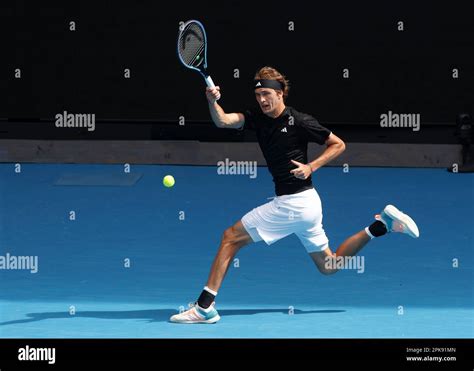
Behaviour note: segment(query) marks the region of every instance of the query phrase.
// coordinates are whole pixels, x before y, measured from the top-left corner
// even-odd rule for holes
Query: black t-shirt
[[[290,171],[297,167],[290,161],[293,160],[306,164],[308,162],[307,155],[307,146],[308,142],[315,142],[319,144],[324,144],[331,132],[326,128],[320,125],[316,119],[307,114],[301,113],[290,107],[286,107],[280,116],[276,118],[271,118],[263,113],[260,108],[244,111],[245,121],[243,129],[248,129],[256,131],[257,138],[262,151],[275,184],[275,192],[277,196],[297,193],[309,189],[313,187],[312,183],[311,176],[304,180],[296,178]]]

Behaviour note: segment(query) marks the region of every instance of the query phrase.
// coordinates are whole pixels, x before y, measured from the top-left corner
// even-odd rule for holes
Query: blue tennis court
[[[372,242],[360,252],[365,259],[364,271],[346,270],[329,277],[320,274],[296,237],[291,236],[268,247],[262,242],[243,248],[232,265],[217,298],[217,308],[223,319],[215,325],[177,325],[168,322],[169,317],[196,300],[205,282],[223,231],[251,209],[268,201],[273,195],[273,183],[266,168],[258,167],[258,177],[217,174],[215,167],[140,165],[132,166],[128,174],[121,165],[22,164],[21,173],[16,173],[14,164],[0,164],[0,252],[4,265],[0,272],[0,338],[381,338],[472,338],[474,334],[473,250],[474,200],[473,174],[453,174],[441,169],[387,168],[351,168],[347,174],[340,168],[323,168],[313,175],[313,180],[323,202],[324,226],[333,250],[347,237],[367,226],[386,204],[391,203],[410,214],[417,222],[421,235],[418,240],[394,233]],[[37,257],[36,269],[14,269],[12,264],[14,257]],[[173,188],[164,188],[162,178],[171,173],[177,181]]]

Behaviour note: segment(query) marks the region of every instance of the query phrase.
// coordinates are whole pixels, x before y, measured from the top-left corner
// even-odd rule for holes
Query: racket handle
[[[215,85],[211,77],[211,75],[210,77],[209,75],[205,77],[205,79],[207,86],[211,88],[215,87]]]

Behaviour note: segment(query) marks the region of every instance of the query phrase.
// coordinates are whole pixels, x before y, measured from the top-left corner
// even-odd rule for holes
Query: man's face
[[[276,90],[268,88],[259,88],[255,90],[256,99],[259,104],[261,109],[264,114],[271,116],[274,112],[278,111],[283,103],[283,94],[281,90]]]

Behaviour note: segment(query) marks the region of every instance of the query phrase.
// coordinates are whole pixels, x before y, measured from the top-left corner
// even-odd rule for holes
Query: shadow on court
[[[0,322],[0,326],[34,322],[51,319],[72,319],[76,317],[85,318],[112,319],[142,319],[151,322],[167,322],[171,315],[178,313],[175,309],[160,309],[156,310],[119,311],[84,311],[78,312],[74,315],[71,315],[67,312],[56,312],[30,313],[26,314],[28,318],[4,322]],[[288,309],[233,309],[227,310],[219,310],[219,314],[223,316],[231,316],[252,315],[268,313],[279,313],[289,315]],[[294,309],[294,315],[315,314],[340,313],[345,312],[345,310],[321,310],[307,311]]]

